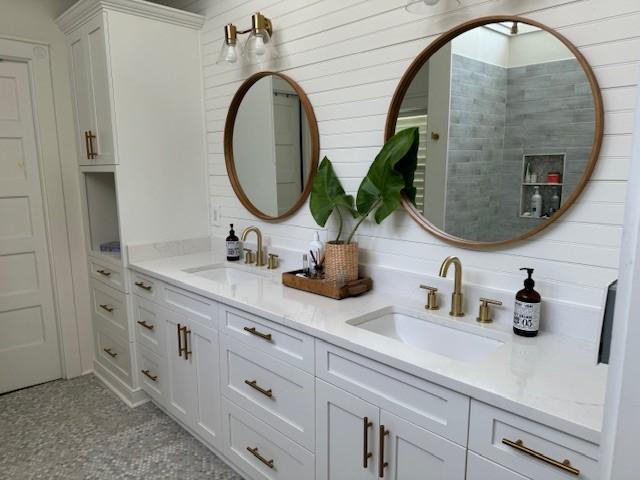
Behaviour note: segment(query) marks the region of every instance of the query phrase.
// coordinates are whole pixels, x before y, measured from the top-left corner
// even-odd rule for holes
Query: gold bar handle
[[[503,437],[502,443],[519,451],[550,465],[560,469],[568,473],[576,476],[580,476],[580,470],[571,466],[571,463],[567,458],[561,462],[546,456],[543,454],[529,448],[524,445],[523,441],[519,439],[514,442]]]
[[[105,271],[104,269],[100,269],[95,271],[97,272],[97,273],[110,278],[111,272]]]
[[[149,324],[144,320],[140,320],[136,322],[143,327],[149,330],[154,330],[154,325],[150,324]]]
[[[149,369],[143,369],[145,370],[141,370],[141,371],[143,374],[154,382],[157,382],[158,376],[159,375],[153,375],[151,374]]]
[[[91,150],[89,138],[89,131],[85,131],[84,134],[85,140],[86,158],[88,159],[92,159],[91,152]]]
[[[111,313],[114,311],[114,308],[110,306],[107,304],[100,304],[99,307],[108,312]]]
[[[190,342],[189,340],[190,340],[191,331],[187,326],[183,326],[183,340],[184,346],[185,360],[189,360],[189,359],[192,354],[192,352],[189,346]]]
[[[244,383],[268,397],[272,399],[273,395],[272,389],[265,389],[257,385],[257,381],[255,380],[245,380]]]
[[[252,448],[247,446],[246,449],[255,457],[261,462],[268,467],[272,469],[274,468],[274,460],[272,459],[268,460],[259,453],[259,449],[256,447]]]
[[[117,357],[118,355],[118,353],[112,352],[112,349],[110,348],[103,348],[103,351],[113,358]]]
[[[151,291],[152,290],[152,286],[148,285],[145,285],[144,282],[140,281],[136,282],[135,281],[135,286],[136,286],[147,291]]]
[[[85,137],[87,145],[87,149],[88,153],[87,155],[88,159],[95,159],[98,155],[95,151],[93,141],[96,137],[96,135],[90,130],[87,132],[85,132]]]
[[[178,322],[177,327],[178,347],[179,357],[182,357],[183,350],[182,341],[182,327]]]
[[[380,425],[379,430],[379,452],[378,477],[383,479],[384,475],[384,469],[388,466],[388,462],[385,462],[384,458],[385,454],[384,455],[385,445],[385,437],[389,435],[389,430],[386,430],[384,425]]]
[[[363,468],[366,469],[368,468],[368,460],[373,456],[372,452],[369,452],[368,441],[368,430],[372,427],[373,423],[369,421],[368,417],[365,416],[363,419]]]
[[[267,341],[272,341],[272,334],[270,333],[267,334],[257,331],[256,327],[244,327],[244,330],[251,334],[259,337]]]

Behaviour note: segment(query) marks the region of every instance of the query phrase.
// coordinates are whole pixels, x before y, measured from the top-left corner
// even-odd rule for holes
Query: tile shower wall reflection
[[[518,67],[506,68],[454,54],[452,60],[451,102],[446,212],[445,220],[447,232],[463,238],[477,238],[487,241],[499,240],[492,232],[500,232],[500,238],[514,237],[544,219],[520,218],[520,203],[523,162],[523,154],[566,153],[564,192],[573,191],[587,162],[593,140],[594,122],[594,111],[590,88],[579,63],[574,59],[563,60]]]

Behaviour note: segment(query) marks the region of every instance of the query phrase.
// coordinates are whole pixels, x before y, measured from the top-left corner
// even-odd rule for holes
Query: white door
[[[57,328],[55,315],[39,167],[32,107],[28,64],[8,61],[0,61],[0,393],[59,378],[61,374]]]
[[[192,351],[196,391],[191,394],[197,395],[197,403],[194,415],[194,423],[193,428],[207,441],[218,448],[222,448],[220,401],[220,379],[218,334],[215,330],[202,326],[196,322],[190,322],[188,327],[191,333],[187,335],[188,348]]]
[[[166,329],[165,333],[167,340],[166,345],[167,349],[169,385],[167,391],[167,409],[181,421],[188,425],[193,425],[194,412],[196,403],[195,392],[194,356],[186,350],[185,339],[189,335],[184,332],[186,326],[186,318],[180,315],[166,311]]]
[[[349,393],[320,380],[316,379],[316,428],[317,434],[316,450],[317,454],[316,471],[316,480],[374,480],[377,476],[377,440],[379,409],[372,405]]]
[[[380,414],[380,432],[384,431],[384,443],[381,443],[383,460],[386,465],[378,477],[393,480],[464,480],[466,465],[466,449],[435,434],[414,425],[409,422],[382,410]]]

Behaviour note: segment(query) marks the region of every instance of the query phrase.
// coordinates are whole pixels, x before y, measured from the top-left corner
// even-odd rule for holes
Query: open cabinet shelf
[[[88,232],[88,246],[89,254],[93,256],[113,260],[119,263],[121,259],[121,253],[117,251],[103,251],[100,246],[112,242],[120,243],[120,230],[117,203],[117,194],[114,172],[83,172],[86,197],[86,209]]]

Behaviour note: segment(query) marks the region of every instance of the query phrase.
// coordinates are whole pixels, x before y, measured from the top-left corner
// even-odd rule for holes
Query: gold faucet
[[[455,269],[454,286],[454,290],[452,294],[452,299],[450,315],[458,317],[464,316],[462,305],[463,304],[462,283],[462,265],[460,259],[455,256],[449,256],[442,263],[439,273],[440,277],[446,277],[450,265],[454,264]]]
[[[264,259],[263,245],[262,238],[262,234],[258,227],[252,226],[244,229],[241,236],[241,239],[244,243],[249,233],[254,232],[257,238],[257,248],[255,265],[259,267],[267,265]]]

